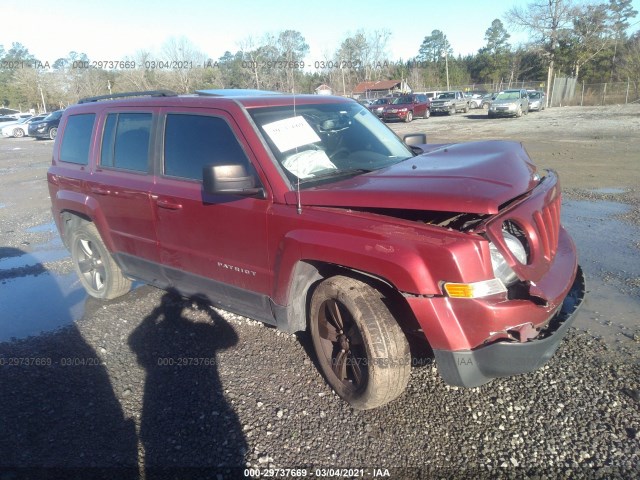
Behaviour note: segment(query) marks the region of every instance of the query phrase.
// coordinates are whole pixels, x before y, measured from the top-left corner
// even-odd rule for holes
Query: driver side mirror
[[[419,155],[425,152],[423,150],[419,145],[427,144],[427,139],[426,134],[422,133],[416,133],[412,134],[408,134],[403,137],[403,141],[412,151],[415,155]]]
[[[427,144],[427,139],[426,134],[422,133],[415,133],[413,134],[408,134],[403,137],[403,141],[406,145],[411,146],[423,144]]]
[[[203,168],[203,189],[205,193],[250,196],[257,196],[260,198],[265,198],[265,193],[263,188],[255,186],[255,176],[248,174],[244,166],[237,164],[230,165],[208,165]]]

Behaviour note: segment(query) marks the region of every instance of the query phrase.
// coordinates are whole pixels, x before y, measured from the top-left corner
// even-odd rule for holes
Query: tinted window
[[[203,167],[210,164],[222,165],[239,164],[251,171],[248,160],[242,148],[235,135],[227,123],[221,118],[208,116],[177,114],[168,114],[166,122],[164,152],[164,173],[168,175],[192,179],[201,180]]]
[[[69,116],[65,129],[60,152],[60,161],[86,165],[88,163],[90,143],[91,143],[91,136],[95,119],[95,114],[82,114]]]
[[[148,158],[152,116],[150,113],[116,113],[108,115],[105,125],[102,142],[101,161],[101,166],[120,168],[130,170],[147,172],[148,166]]]

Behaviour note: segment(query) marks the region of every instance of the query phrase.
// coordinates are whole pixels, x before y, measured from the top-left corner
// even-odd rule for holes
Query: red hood
[[[327,206],[361,208],[384,208],[491,214],[497,213],[500,205],[530,190],[538,183],[534,176],[536,169],[521,143],[501,141],[484,141],[445,145],[425,145],[430,151],[386,168],[333,183],[302,190],[300,194],[302,206]],[[296,192],[287,192],[286,203],[296,204]]]

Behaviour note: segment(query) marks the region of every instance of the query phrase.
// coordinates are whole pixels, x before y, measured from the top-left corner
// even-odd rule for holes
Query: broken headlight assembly
[[[504,256],[493,242],[489,242],[489,247],[493,272],[495,277],[494,279],[470,283],[457,283],[447,282],[443,284],[443,288],[448,296],[456,298],[478,298],[507,292],[507,288],[518,282],[518,278],[516,274],[510,266]],[[528,260],[527,244],[520,240],[519,236],[524,239],[521,235],[516,236],[514,233],[518,234],[522,232],[517,225],[506,223],[502,232],[505,243],[507,247],[518,262],[526,264]]]

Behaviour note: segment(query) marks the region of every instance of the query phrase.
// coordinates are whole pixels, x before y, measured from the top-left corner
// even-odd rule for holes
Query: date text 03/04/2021
[[[304,478],[308,477],[327,478],[390,478],[391,474],[390,470],[385,468],[317,468],[313,469],[299,468],[272,468],[262,469],[248,468],[244,470],[244,476],[248,478]]]

